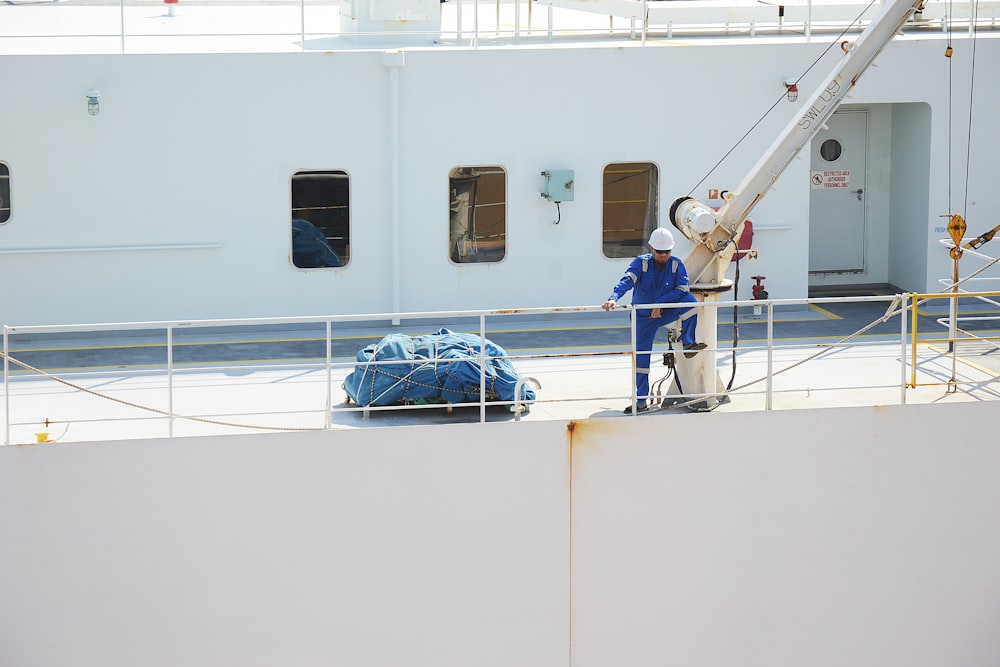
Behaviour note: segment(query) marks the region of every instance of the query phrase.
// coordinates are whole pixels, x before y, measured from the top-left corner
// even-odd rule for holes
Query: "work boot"
[[[685,352],[684,354],[685,358],[692,358],[696,356],[698,352],[706,348],[708,346],[703,343],[693,343],[689,344],[685,344],[684,347]]]
[[[649,408],[645,405],[637,405],[636,409],[636,413],[639,414],[647,412]],[[624,409],[624,415],[632,415],[632,406],[630,405]]]

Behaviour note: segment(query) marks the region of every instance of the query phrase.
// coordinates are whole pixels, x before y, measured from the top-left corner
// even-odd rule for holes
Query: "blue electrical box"
[[[557,202],[574,201],[574,170],[549,170],[541,173],[545,178],[544,190],[540,195],[550,201]]]

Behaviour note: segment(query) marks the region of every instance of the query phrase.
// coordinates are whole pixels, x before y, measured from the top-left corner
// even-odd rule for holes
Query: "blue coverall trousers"
[[[681,342],[683,346],[695,343],[695,332],[697,321],[696,311],[692,308],[663,308],[661,317],[654,318],[636,314],[636,381],[637,403],[638,407],[644,407],[649,393],[650,353],[657,332],[660,328],[670,324],[679,318],[681,319]],[[686,294],[682,301],[696,303],[697,299],[692,294]]]

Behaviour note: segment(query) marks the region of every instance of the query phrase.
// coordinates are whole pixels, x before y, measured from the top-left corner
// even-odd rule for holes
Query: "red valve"
[[[768,299],[769,295],[762,282],[767,277],[758,275],[750,277],[757,282],[752,287],[752,296],[753,300],[764,300]]]

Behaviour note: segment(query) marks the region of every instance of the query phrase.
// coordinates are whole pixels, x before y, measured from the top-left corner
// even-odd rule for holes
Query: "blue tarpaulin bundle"
[[[480,336],[457,333],[443,328],[432,334],[417,336],[390,334],[374,345],[367,346],[358,353],[356,369],[345,379],[344,388],[351,399],[361,406],[385,406],[411,402],[446,403],[478,402],[480,395]],[[519,377],[505,351],[487,339],[485,343],[485,384],[487,401],[514,401],[516,385]],[[533,400],[536,394],[527,384],[521,388],[521,400]]]

